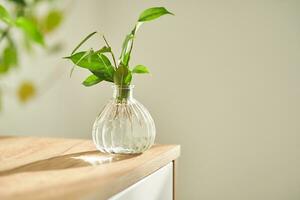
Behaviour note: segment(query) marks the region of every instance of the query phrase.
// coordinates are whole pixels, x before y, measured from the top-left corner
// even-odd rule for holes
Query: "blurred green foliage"
[[[61,46],[60,44],[48,45],[45,41],[45,36],[54,31],[60,26],[63,19],[63,14],[62,10],[56,8],[55,4],[55,0],[7,0],[2,4],[0,1],[0,79],[2,79],[14,68],[20,66],[19,57],[21,51],[30,51],[34,45],[38,45],[52,52],[59,50]],[[22,83],[17,90],[17,94],[18,98],[21,102],[25,102],[36,93],[36,89],[32,82],[28,81]],[[3,94],[3,90],[0,84],[0,104],[1,102],[1,98]],[[46,6],[48,9],[38,12],[41,6]],[[37,13],[43,13],[42,15]],[[16,34],[15,32],[20,32]]]

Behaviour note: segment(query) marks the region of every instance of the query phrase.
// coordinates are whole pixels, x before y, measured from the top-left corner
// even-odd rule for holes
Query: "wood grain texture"
[[[104,154],[96,150],[91,140],[71,139],[41,138],[26,137],[0,137],[0,199],[89,199],[93,198],[98,199],[106,199],[121,191],[174,160],[180,155],[180,147],[177,145],[155,145],[149,150],[139,155],[120,155]]]

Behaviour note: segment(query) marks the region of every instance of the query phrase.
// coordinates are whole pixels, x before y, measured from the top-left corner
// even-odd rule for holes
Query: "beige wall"
[[[49,58],[42,55],[38,58],[25,60],[33,65],[32,71],[46,74],[55,65],[60,65],[63,73],[51,90],[25,106],[21,106],[9,97],[6,98],[6,110],[0,114],[0,132],[10,134],[90,138],[92,123],[99,110],[111,95],[111,89],[109,84],[86,89],[79,83],[86,75],[85,71],[77,70],[71,80],[68,76],[70,65],[66,62],[56,60],[68,52],[82,36],[94,30],[103,31],[115,49],[119,50],[124,36],[131,28],[139,12],[147,7],[161,5],[165,6],[175,13],[175,17],[167,16],[158,21],[146,24],[141,28],[136,40],[132,63],[137,64],[141,63],[150,67],[152,75],[135,77],[135,95],[150,111],[155,119],[158,133],[157,141],[161,143],[177,143],[182,145],[182,153],[179,166],[179,199],[186,200],[254,200],[295,200],[300,198],[300,104],[300,67],[300,1],[257,1],[250,0],[244,1],[196,1],[188,0],[158,1],[118,0],[95,1],[76,1],[73,6],[64,27],[56,36],[66,41],[66,50],[63,55]],[[17,76],[35,76],[27,70]]]

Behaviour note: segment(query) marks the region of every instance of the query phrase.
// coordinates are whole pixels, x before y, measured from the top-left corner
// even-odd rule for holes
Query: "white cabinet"
[[[167,165],[161,168],[150,175],[141,180],[114,196],[109,199],[110,200],[172,200],[173,198],[173,164],[172,162]]]

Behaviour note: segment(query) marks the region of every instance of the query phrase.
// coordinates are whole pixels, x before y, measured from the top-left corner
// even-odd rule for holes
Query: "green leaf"
[[[4,48],[1,59],[0,64],[0,74],[2,74],[8,72],[10,68],[16,66],[18,62],[17,51],[15,47],[11,44],[8,45],[8,46]]]
[[[130,58],[130,52],[126,52],[128,53],[125,53],[123,60],[124,61],[122,61],[125,66],[128,66]]]
[[[119,66],[115,72],[114,75],[114,83],[117,85],[129,85],[131,81],[132,77],[132,75],[128,68],[129,67],[127,67],[123,65],[119,65]]]
[[[96,53],[107,53],[111,52],[111,48],[106,46],[105,46],[100,49],[101,50],[96,51]]]
[[[110,82],[113,82],[114,76],[115,71],[113,66],[111,65],[106,65],[106,67],[102,69],[94,70],[90,70],[92,73],[100,78]]]
[[[13,24],[13,20],[5,8],[0,4],[0,20],[4,21],[6,23],[11,25]]]
[[[44,32],[48,33],[51,32],[57,28],[61,23],[63,19],[63,13],[59,10],[51,10],[44,19],[43,24],[44,29],[43,27]]]
[[[102,70],[111,65],[111,64],[109,60],[104,54],[100,54],[96,52],[92,51],[82,51],[84,52],[79,52],[70,56],[71,57],[66,57],[66,58],[71,60],[74,64],[80,67],[88,69],[93,71]]]
[[[44,39],[42,34],[38,29],[35,23],[32,21],[24,17],[19,17],[16,21],[16,25],[24,32],[27,37],[39,44],[44,45]]]
[[[92,86],[104,80],[95,75],[91,75],[85,79],[82,84],[87,87]]]
[[[150,73],[147,67],[146,67],[142,65],[138,65],[134,67],[132,71],[132,73],[136,73],[141,74],[146,73]]]
[[[5,65],[4,65],[2,61],[0,61],[0,74],[6,74],[4,73],[8,72],[9,66]]]
[[[9,67],[14,66],[16,66],[18,62],[17,51],[17,49],[11,44],[9,45],[4,49],[2,57],[3,61],[2,59],[3,64]]]
[[[169,14],[174,15],[173,13],[169,12],[166,8],[162,7],[152,7],[154,8],[150,8],[143,11],[140,15],[138,21],[140,22],[144,22],[153,20],[158,18],[164,15]]]
[[[126,76],[124,81],[125,85],[130,85],[132,78],[132,73],[129,69],[128,72],[127,76]]]
[[[95,71],[90,70],[93,74],[102,79],[109,82],[114,82],[113,80],[114,74],[114,70],[112,66],[109,66],[108,69],[103,70],[99,70]]]
[[[25,0],[8,0],[22,6],[26,6],[26,4]]]
[[[85,52],[76,62],[76,64],[75,62],[72,68],[70,74],[70,78],[72,75],[76,65],[80,62],[82,62],[80,61],[89,55],[89,54],[94,52],[93,49],[89,49],[91,50]],[[68,57],[66,57],[64,58],[70,59],[71,57],[72,56]],[[90,59],[89,60],[90,62]]]
[[[82,40],[74,49],[71,54],[72,56],[85,42],[95,34],[98,32],[93,32],[91,33]]]

